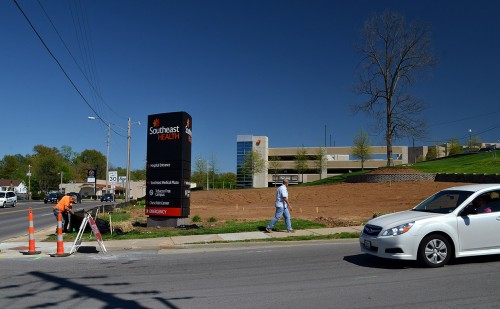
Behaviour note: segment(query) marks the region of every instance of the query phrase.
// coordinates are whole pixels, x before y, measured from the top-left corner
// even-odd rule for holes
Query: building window
[[[252,151],[252,141],[241,141],[237,143],[237,188],[253,188],[253,175],[250,174],[244,171],[242,167],[246,154]]]

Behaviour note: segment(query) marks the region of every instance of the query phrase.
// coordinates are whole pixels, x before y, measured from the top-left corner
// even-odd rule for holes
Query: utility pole
[[[129,116],[128,120],[127,135],[127,161],[126,182],[126,194],[125,201],[129,203],[130,197],[129,199],[130,191],[130,162],[131,142],[131,125],[135,123],[139,125],[140,125],[140,121],[135,122],[131,123],[131,120]]]
[[[109,169],[109,158],[110,140],[110,129],[111,125],[112,124],[108,123],[107,141],[107,147],[106,164],[106,184],[105,193],[108,193],[108,187]]]
[[[130,141],[131,137],[130,134],[131,120],[129,116],[128,120],[127,133],[127,161],[126,180],[126,192],[125,201],[128,202],[129,202],[130,187]]]

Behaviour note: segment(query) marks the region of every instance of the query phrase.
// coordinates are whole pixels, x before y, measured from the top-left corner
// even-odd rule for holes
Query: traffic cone
[[[50,254],[50,256],[55,257],[66,257],[70,255],[69,253],[64,253],[64,245],[62,231],[62,216],[61,212],[58,213],[57,230],[57,252],[54,254]]]
[[[39,254],[42,252],[40,251],[36,251],[35,246],[34,231],[33,216],[32,209],[30,206],[29,211],[28,217],[29,223],[29,230],[28,228],[29,236],[29,250],[26,252],[20,252],[24,255],[34,255]]]

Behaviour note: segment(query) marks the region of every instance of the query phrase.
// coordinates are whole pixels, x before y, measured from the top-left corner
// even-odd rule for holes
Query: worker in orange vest
[[[66,195],[58,202],[56,206],[53,207],[53,212],[57,221],[58,214],[61,213],[62,217],[62,221],[63,233],[67,233],[69,231],[67,230],[69,223],[69,217],[68,213],[74,214],[73,213],[72,206],[75,202],[75,197]],[[56,235],[57,233],[57,227],[56,229]]]

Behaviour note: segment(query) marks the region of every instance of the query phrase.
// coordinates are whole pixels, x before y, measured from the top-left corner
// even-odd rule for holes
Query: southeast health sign
[[[145,213],[149,216],[148,225],[151,220],[158,222],[168,218],[188,218],[190,213],[190,187],[191,165],[192,119],[190,115],[184,112],[168,113],[148,115],[146,182],[146,206]]]

